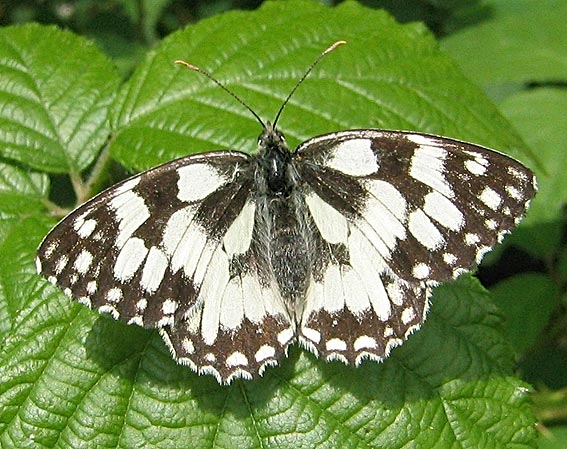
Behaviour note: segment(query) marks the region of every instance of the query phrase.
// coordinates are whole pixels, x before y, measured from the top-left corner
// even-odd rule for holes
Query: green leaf
[[[499,96],[504,95],[507,85],[512,85],[508,90],[513,89],[513,85],[523,84],[531,82],[541,82],[563,80],[567,77],[567,36],[565,32],[565,22],[567,18],[567,3],[562,0],[544,0],[540,1],[524,0],[493,1],[496,12],[490,20],[444,39],[442,44],[445,51],[456,59],[469,77],[490,90],[503,89]]]
[[[49,186],[49,181],[47,175],[22,169],[11,165],[0,162],[0,219],[5,219],[9,217],[24,216],[28,214],[35,213],[42,207],[42,199],[47,198]]]
[[[223,148],[253,152],[260,127],[250,113],[205,77],[172,63],[184,58],[210,72],[242,98],[265,120],[272,120],[287,95],[317,55],[337,39],[345,39],[348,43],[327,56],[305,81],[288,104],[279,123],[292,147],[315,135],[349,128],[368,127],[415,130],[446,135],[483,144],[526,158],[521,141],[493,106],[476,87],[468,83],[452,61],[439,52],[435,42],[422,26],[415,24],[400,27],[384,12],[368,10],[349,2],[332,9],[306,2],[292,3],[271,2],[266,4],[255,15],[239,12],[218,16],[171,35],[149,55],[117,97],[112,113],[116,135],[111,144],[111,153],[128,168],[141,170],[182,155]],[[289,28],[294,27],[294,39],[289,39]]]
[[[16,26],[0,29],[0,105],[0,154],[37,169],[53,172],[79,172],[90,164],[109,134],[107,110],[117,86],[118,77],[107,58],[91,44],[73,34],[50,27],[35,25]]]
[[[9,257],[0,262],[0,319],[7,319],[0,348],[0,447],[141,447],[164,448],[251,447],[386,448],[502,448],[525,449],[535,447],[534,421],[525,385],[513,375],[513,352],[503,336],[500,315],[484,289],[468,276],[436,290],[427,324],[381,364],[368,361],[357,368],[323,362],[295,346],[280,367],[268,369],[262,379],[253,382],[239,381],[225,388],[209,376],[199,376],[175,364],[157,333],[121,324],[76,305],[34,274],[33,261],[38,244],[52,222],[31,216],[16,226],[14,219],[0,224],[0,250]],[[400,26],[383,12],[370,10],[350,1],[331,9],[312,2],[271,2],[254,12],[234,12],[210,19],[171,36],[153,50],[120,92],[112,107],[111,153],[128,167],[139,170],[180,155],[218,148],[232,148],[253,151],[260,128],[247,111],[207,79],[172,64],[175,59],[186,58],[212,72],[254,107],[262,117],[272,118],[282,102],[317,54],[339,38],[350,42],[326,57],[300,88],[284,112],[280,124],[293,145],[320,133],[355,127],[407,128],[444,134],[522,153],[522,142],[479,89],[467,82],[455,65],[438,50],[432,37],[421,25]],[[65,60],[84,77],[88,68]],[[90,139],[100,131],[95,125],[85,130]],[[29,195],[44,198],[42,188]],[[15,80],[12,89],[22,89]]]
[[[549,321],[552,314],[560,305],[558,288],[547,275],[532,273],[528,273],[511,277],[499,283],[491,289],[497,305],[506,317],[505,326],[505,335],[520,355],[535,343]]]
[[[526,229],[538,226],[538,232],[532,232],[529,240],[522,246],[528,251],[538,257],[547,258],[554,254],[563,237],[563,209],[567,201],[567,178],[564,171],[567,166],[567,153],[564,148],[567,137],[567,124],[564,118],[567,107],[567,94],[563,89],[539,88],[516,94],[504,100],[500,107],[503,112],[517,128],[525,140],[538,154],[539,163],[535,167],[539,189],[524,223]]]
[[[542,433],[539,438],[539,449],[564,449],[567,445],[567,425],[560,425],[562,426],[557,426],[550,429],[545,429]]]

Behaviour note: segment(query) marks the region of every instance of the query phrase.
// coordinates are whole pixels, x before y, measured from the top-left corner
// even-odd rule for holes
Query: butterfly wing
[[[534,174],[518,162],[502,154],[474,145],[441,137],[408,132],[395,132],[372,130],[355,130],[321,136],[307,141],[297,149],[295,163],[302,180],[307,206],[315,224],[319,250],[332,255],[320,258],[327,262],[315,267],[301,321],[299,336],[304,345],[325,358],[358,364],[364,358],[381,359],[388,356],[391,348],[402,343],[424,320],[432,288],[441,282],[449,280],[470,269],[519,222],[536,190]]]
[[[292,338],[286,339],[291,323],[283,304],[265,284],[260,285],[262,260],[251,244],[254,221],[254,204],[250,196],[253,180],[253,167],[249,156],[236,152],[215,152],[178,159],[142,173],[103,192],[71,213],[52,230],[40,245],[37,258],[38,272],[79,302],[124,322],[150,328],[159,328],[175,359],[197,371],[213,373],[221,383],[240,376],[249,377],[262,371],[266,365],[275,364]],[[249,338],[259,329],[265,329],[260,338]],[[246,261],[246,270],[241,268]]]

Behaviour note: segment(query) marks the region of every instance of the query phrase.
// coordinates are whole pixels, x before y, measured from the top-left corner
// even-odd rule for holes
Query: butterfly
[[[276,125],[281,111],[299,84],[323,56],[343,42],[339,41],[320,54],[285,100],[273,123],[265,123],[242,101],[262,125],[257,152],[251,155],[236,151],[217,151],[183,157],[140,173],[108,189],[71,212],[42,240],[36,260],[38,272],[76,301],[129,324],[158,329],[176,361],[201,374],[211,374],[223,385],[237,378],[253,379],[284,358],[290,345],[297,342],[321,358],[357,365],[364,359],[382,360],[424,322],[433,288],[472,269],[492,247],[517,225],[536,192],[535,174],[514,159],[484,147],[444,137],[414,132],[360,129],[337,132],[310,138],[292,152]],[[183,61],[190,68],[201,72],[228,91],[208,73]]]

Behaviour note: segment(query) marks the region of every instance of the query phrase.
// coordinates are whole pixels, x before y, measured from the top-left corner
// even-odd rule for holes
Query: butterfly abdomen
[[[295,202],[281,199],[270,199],[267,204],[268,214],[271,219],[269,223],[270,229],[269,233],[268,252],[273,273],[283,299],[291,305],[304,298],[311,272],[311,259],[307,246],[308,237],[302,232],[305,228],[297,211]]]

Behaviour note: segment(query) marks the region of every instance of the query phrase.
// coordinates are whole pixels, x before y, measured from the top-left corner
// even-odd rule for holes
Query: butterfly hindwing
[[[365,357],[380,359],[388,356],[391,348],[403,342],[424,320],[432,287],[472,268],[519,220],[535,192],[535,179],[532,173],[518,162],[496,152],[474,145],[445,138],[417,133],[370,130],[355,130],[321,136],[305,142],[297,150],[296,165],[303,182],[307,205],[323,242],[320,246],[331,250],[342,247],[342,257],[327,258],[327,263],[315,270],[301,319],[300,338],[304,345],[328,359],[338,359],[350,363],[358,363]]]
[[[210,260],[210,274],[202,284],[202,301],[194,312],[162,330],[162,335],[178,363],[190,365],[196,372],[212,374],[222,383],[229,383],[236,377],[252,378],[262,374],[265,367],[277,364],[295,338],[295,325],[287,310],[271,273],[267,268],[269,264],[264,250],[259,244],[255,201],[249,199],[224,235],[222,243],[215,249]]]

